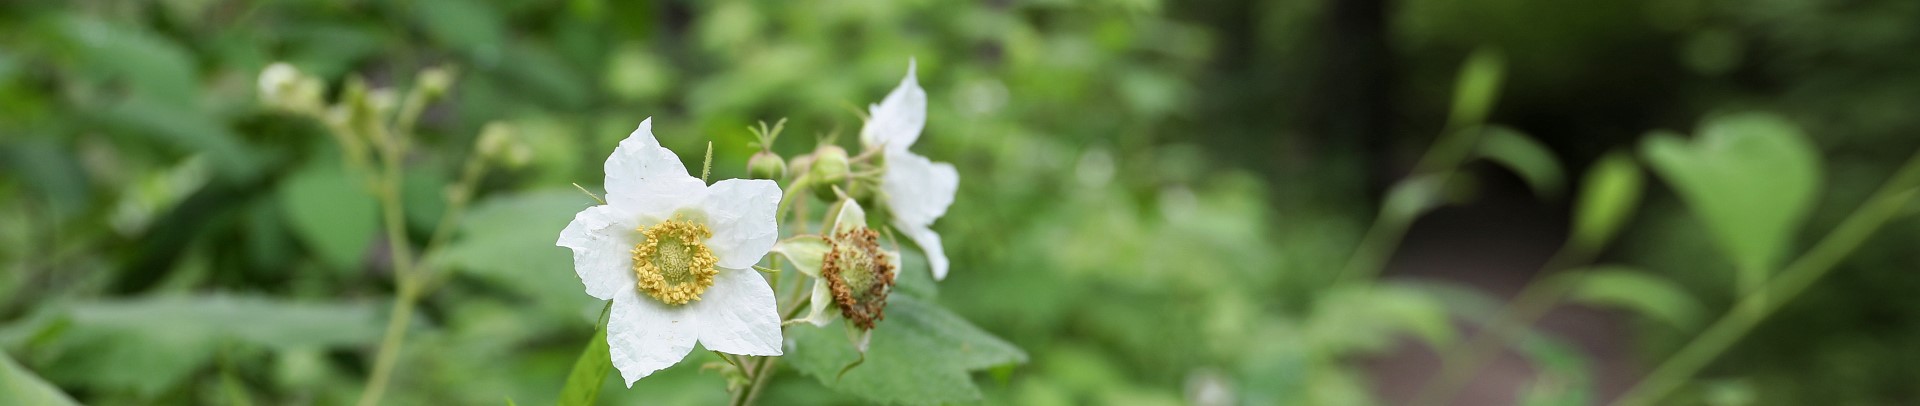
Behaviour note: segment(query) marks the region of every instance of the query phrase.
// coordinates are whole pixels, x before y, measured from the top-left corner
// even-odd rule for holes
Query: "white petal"
[[[888,209],[895,218],[911,224],[924,226],[931,224],[945,213],[954,200],[959,180],[957,170],[950,164],[942,162],[937,163],[907,151],[888,151],[885,158],[887,167],[882,182],[882,189],[887,195]]]
[[[638,380],[681,361],[691,350],[696,340],[696,334],[700,326],[693,313],[684,306],[669,306],[642,295],[635,289],[623,289],[616,293],[607,328],[607,336],[612,364],[619,370],[629,388]]]
[[[573,221],[562,231],[556,245],[572,249],[575,271],[585,286],[588,294],[603,301],[611,299],[617,290],[635,290],[636,279],[631,272],[632,264],[631,249],[640,237],[637,233],[636,217],[606,204],[588,208],[578,213]]]
[[[899,85],[886,96],[880,103],[870,106],[870,118],[863,128],[861,134],[862,144],[869,146],[884,146],[888,149],[904,150],[913,144],[921,134],[926,120],[926,92],[918,86],[915,74],[915,63],[910,60],[909,69]]]
[[[714,285],[708,288],[699,301],[687,305],[697,315],[699,343],[707,349],[734,354],[768,356],[781,356],[781,324],[772,288],[757,272],[746,269],[722,269],[714,279]]]
[[[723,268],[748,269],[766,255],[776,241],[778,232],[774,217],[782,193],[775,182],[768,180],[752,180],[731,179],[721,181],[710,187],[702,205],[707,216],[707,223],[714,235],[707,243],[717,257],[719,266]]]
[[[684,165],[674,152],[661,146],[651,132],[651,117],[641,123],[627,138],[621,141],[604,165],[606,197],[608,203],[641,216],[651,222],[666,219],[676,210],[694,205],[705,197],[707,187],[700,179],[690,176]]]
[[[905,236],[919,246],[924,253],[931,269],[931,272],[936,280],[941,280],[946,276],[949,264],[948,259],[941,244],[941,239],[939,235],[926,226],[906,224],[895,222],[894,226]]]

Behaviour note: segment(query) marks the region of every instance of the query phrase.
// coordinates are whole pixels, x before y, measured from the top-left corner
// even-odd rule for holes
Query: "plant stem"
[[[1336,278],[1336,284],[1370,280],[1380,272],[1389,256],[1398,246],[1417,214],[1392,212],[1390,207],[1383,205],[1371,226],[1361,240]],[[1450,123],[1447,128],[1416,164],[1414,169],[1405,179],[1414,179],[1422,175],[1431,174],[1437,183],[1443,187],[1450,182],[1460,164],[1468,158],[1484,131],[1476,126],[1465,126]]]
[[[377,192],[383,211],[383,219],[392,267],[391,271],[397,292],[384,337],[377,353],[373,371],[369,376],[365,391],[356,403],[361,406],[377,405],[386,390],[405,339],[405,332],[419,293],[413,273],[413,259],[405,228],[404,208],[401,197],[403,181],[402,170],[403,141],[395,138],[392,134],[375,134],[374,139],[381,141],[382,178]]]
[[[1885,223],[1899,215],[1915,196],[1915,187],[1920,185],[1920,155],[1915,155],[1866,202],[1810,250],[1786,268],[1763,288],[1742,298],[1734,308],[1611,404],[1618,405],[1643,405],[1658,401],[1689,379],[1781,306],[1816,282],[1869,238]]]
[[[1515,336],[1547,313],[1589,273],[1584,269],[1573,269],[1592,261],[1599,248],[1579,245],[1568,245],[1548,260],[1543,272],[1518,293],[1494,321],[1463,345],[1452,347],[1442,352],[1442,367],[1440,372],[1417,393],[1411,405],[1428,405],[1445,404],[1502,348]]]

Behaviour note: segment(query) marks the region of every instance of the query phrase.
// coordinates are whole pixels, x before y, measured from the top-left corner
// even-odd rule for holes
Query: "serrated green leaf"
[[[1696,139],[1689,143],[1676,136],[1657,133],[1643,144],[1642,151],[1651,167],[1677,190],[1679,194],[1713,234],[1725,252],[1742,271],[1744,285],[1750,285],[1778,266],[1788,252],[1788,243],[1811,209],[1820,186],[1821,164],[1817,149],[1794,125],[1779,117],[1759,112],[1724,116],[1709,120],[1702,126]]]
[[[585,346],[570,371],[556,403],[558,405],[594,405],[611,367],[610,348],[606,340],[608,316],[611,302],[603,310],[589,343]]]
[[[283,180],[279,194],[280,204],[295,234],[326,264],[337,270],[347,271],[359,268],[366,249],[376,237],[379,225],[377,203],[357,177],[352,176],[338,161],[326,156],[316,156]]]
[[[1564,187],[1564,172],[1558,160],[1548,148],[1524,134],[1509,128],[1495,126],[1487,128],[1481,138],[1478,154],[1482,157],[1506,167],[1520,175],[1540,197],[1557,196]]]
[[[803,373],[816,377],[829,388],[876,403],[909,404],[933,404],[977,401],[981,394],[969,373],[1002,365],[1025,362],[1028,356],[1018,348],[974,326],[958,316],[938,307],[907,296],[892,296],[886,311],[886,317],[873,331],[869,351],[863,363],[841,375],[841,369],[861,358],[839,322],[818,328],[804,325],[790,328],[787,334],[795,343],[784,358]]]
[[[18,364],[4,353],[0,353],[0,404],[60,406],[79,404],[55,386]]]
[[[1638,313],[1683,330],[1691,330],[1700,326],[1706,313],[1703,305],[1671,281],[1633,268],[1613,266],[1604,266],[1578,272],[1562,274],[1566,278],[1575,278],[1561,283],[1578,283],[1569,294],[1569,301],[1597,306],[1623,308]]]
[[[1643,185],[1642,174],[1632,158],[1622,153],[1614,153],[1603,157],[1590,168],[1574,210],[1574,222],[1569,244],[1589,250],[1597,250],[1613,239],[1622,225],[1630,218],[1638,203]]]

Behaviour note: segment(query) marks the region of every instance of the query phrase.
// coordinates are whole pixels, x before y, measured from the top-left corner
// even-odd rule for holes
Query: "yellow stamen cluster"
[[[877,233],[872,229],[861,227],[837,233],[828,237],[829,249],[822,262],[822,277],[827,283],[833,299],[845,317],[855,325],[863,329],[872,329],[877,321],[884,319],[884,309],[887,296],[894,281],[894,267],[877,242]]]
[[[702,293],[713,284],[713,278],[718,274],[717,259],[704,242],[713,235],[706,225],[678,218],[650,226],[642,226],[638,230],[646,239],[631,250],[638,290],[668,305],[680,305],[699,300]]]

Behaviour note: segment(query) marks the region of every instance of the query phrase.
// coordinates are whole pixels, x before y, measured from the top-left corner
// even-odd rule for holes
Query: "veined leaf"
[[[934,404],[976,401],[982,396],[969,373],[998,366],[1025,362],[1028,356],[1019,349],[937,306],[907,296],[895,295],[890,298],[885,317],[872,332],[869,350],[861,364],[841,374],[843,369],[861,358],[839,321],[819,329],[804,325],[791,328],[788,332],[791,343],[784,358],[803,373],[816,377],[829,388],[876,403],[911,404]]]

